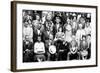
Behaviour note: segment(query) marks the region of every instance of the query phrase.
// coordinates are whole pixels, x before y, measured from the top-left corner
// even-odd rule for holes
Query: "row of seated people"
[[[79,47],[75,39],[73,39],[70,43],[68,42],[63,41],[59,39],[55,41],[51,39],[50,38],[48,44],[44,42],[41,40],[41,36],[39,36],[37,37],[37,41],[34,43],[33,43],[28,40],[28,36],[26,36],[26,40],[24,41],[23,42],[23,62],[34,62],[49,61],[59,61],[74,60],[80,60],[89,59],[91,56],[91,43],[89,43],[89,46],[86,40],[86,37],[91,37],[91,35],[86,35],[88,36],[82,36],[82,39],[80,43],[80,45]]]

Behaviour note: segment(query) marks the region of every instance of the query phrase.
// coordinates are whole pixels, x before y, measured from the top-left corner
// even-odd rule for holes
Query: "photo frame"
[[[46,70],[57,69],[79,68],[88,67],[95,67],[99,64],[97,64],[98,58],[97,44],[98,36],[97,38],[98,33],[97,28],[98,27],[97,24],[98,20],[97,15],[98,10],[97,6],[81,5],[53,3],[32,2],[20,1],[12,1],[11,4],[11,71],[15,72],[24,71]]]

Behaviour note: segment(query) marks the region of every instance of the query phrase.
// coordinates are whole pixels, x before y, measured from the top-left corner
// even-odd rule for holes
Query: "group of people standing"
[[[71,12],[66,12],[48,11],[43,11],[27,10],[23,10],[22,19],[23,19],[22,23],[23,29],[23,62],[34,62],[51,61],[60,61],[75,60],[79,60],[90,59],[91,55],[91,23],[91,14],[89,13]]]

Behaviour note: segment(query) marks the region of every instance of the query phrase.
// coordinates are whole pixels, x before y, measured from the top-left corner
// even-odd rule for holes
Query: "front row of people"
[[[88,35],[86,36],[82,36],[82,39],[80,43],[80,45],[79,47],[75,39],[74,40],[74,36],[73,39],[70,43],[68,42],[63,41],[59,39],[58,40],[54,40],[50,39],[49,42],[48,46],[50,47],[48,47],[47,48],[46,43],[42,42],[41,36],[38,36],[37,39],[37,43],[36,41],[33,45],[33,42],[30,42],[28,36],[26,36],[24,41],[23,42],[23,62],[35,62],[50,61],[59,61],[74,60],[80,60],[89,59],[91,56],[91,43],[88,43],[86,39],[86,37],[88,37],[88,40],[91,36],[92,35]]]

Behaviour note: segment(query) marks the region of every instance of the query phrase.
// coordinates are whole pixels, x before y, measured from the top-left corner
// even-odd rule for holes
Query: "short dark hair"
[[[88,34],[86,35],[91,37],[91,34]]]
[[[86,36],[84,35],[82,35],[82,38],[86,38]]]
[[[60,19],[61,21],[61,17],[60,16],[56,16],[55,19]]]

